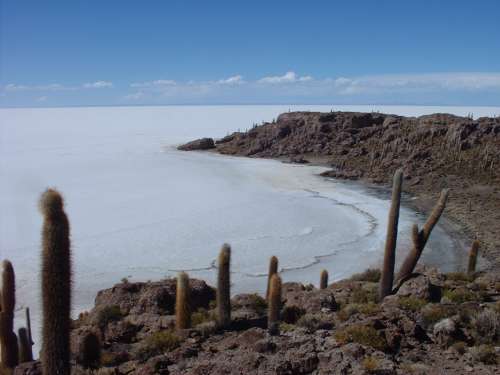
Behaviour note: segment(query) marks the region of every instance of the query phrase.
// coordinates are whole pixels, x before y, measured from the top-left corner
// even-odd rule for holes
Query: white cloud
[[[13,83],[5,85],[3,90],[12,92],[17,91],[54,91],[69,90],[73,90],[74,88],[61,85],[56,83],[44,85],[35,85],[31,86],[27,85],[11,84]]]
[[[355,94],[381,92],[418,91],[455,90],[477,90],[500,89],[500,73],[429,73],[427,74],[407,74],[389,75],[369,76],[350,78],[341,77],[334,80],[333,84],[335,88],[339,89],[339,93],[344,94]]]
[[[159,79],[161,80],[149,81],[136,83],[132,83],[131,82],[130,87],[135,88],[149,88],[153,87],[172,86],[177,84],[174,80],[169,80]]]
[[[129,100],[139,100],[145,97],[145,96],[144,92],[140,91],[130,94],[124,96],[124,99]]]
[[[297,76],[295,72],[291,71],[287,71],[283,76],[270,76],[264,77],[257,81],[259,82],[257,83],[276,84],[288,83],[303,82],[311,81],[314,79],[310,76],[300,76],[302,77]]]
[[[35,100],[38,102],[44,102],[49,98],[46,96],[42,96],[40,97],[39,97]]]
[[[236,76],[232,76],[226,79],[222,79],[216,82],[219,84],[226,85],[237,85],[245,83],[242,76],[240,75],[234,75]]]
[[[88,83],[84,83],[83,86],[85,88],[95,89],[104,88],[108,88],[113,87],[113,83],[108,81],[95,81],[97,82]]]

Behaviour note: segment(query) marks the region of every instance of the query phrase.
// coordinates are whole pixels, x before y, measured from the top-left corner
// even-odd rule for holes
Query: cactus
[[[1,298],[0,329],[0,345],[1,361],[6,368],[14,368],[18,363],[18,353],[17,338],[13,330],[15,303],[15,275],[13,267],[10,261],[4,259],[2,266],[2,287]]]
[[[477,259],[479,248],[479,241],[475,240],[472,244],[471,248],[469,252],[468,267],[468,274],[471,275],[475,273],[476,269]]]
[[[176,301],[175,309],[176,311],[176,329],[178,330],[187,329],[191,327],[190,295],[189,277],[185,272],[181,272],[178,276],[177,280]]]
[[[278,269],[278,259],[276,256],[272,256],[270,259],[268,276],[268,280],[266,294],[266,299],[268,302],[269,297],[271,282],[272,276],[277,273]]]
[[[21,363],[33,361],[32,345],[29,337],[28,330],[25,328],[21,328],[18,330],[19,342],[19,363]]]
[[[412,228],[412,239],[413,245],[412,249],[405,259],[401,267],[396,280],[402,281],[412,274],[415,268],[432,231],[432,230],[437,223],[445,208],[449,192],[449,189],[443,189],[440,194],[440,198],[434,207],[429,217],[420,232],[416,223]]]
[[[231,249],[228,244],[224,244],[220,252],[218,260],[218,273],[217,296],[217,323],[220,328],[226,328],[230,325],[231,321],[230,287],[230,265]]]
[[[32,338],[31,323],[30,315],[30,311],[29,307],[26,307],[25,311],[26,321],[26,325],[29,341],[31,347],[34,343]]]
[[[42,370],[44,375],[70,375],[70,331],[71,291],[71,273],[70,232],[69,222],[64,209],[64,202],[62,197],[56,190],[48,189],[42,195],[40,201],[40,209],[43,216],[42,241],[42,304],[43,308],[42,331],[42,347],[41,354]]]
[[[281,305],[281,296],[282,284],[280,276],[278,274],[274,274],[271,279],[269,295],[268,310],[268,329],[271,334],[279,334],[279,321]]]
[[[392,199],[389,214],[387,231],[385,247],[383,268],[380,283],[379,296],[381,300],[388,295],[392,293],[392,289],[394,278],[394,271],[397,236],[401,194],[402,186],[402,180],[403,174],[401,169],[398,169],[395,173],[393,178]]]
[[[100,367],[101,363],[101,346],[99,338],[92,332],[88,332],[84,336],[80,345],[78,362],[86,369],[96,369]]]
[[[323,269],[320,275],[320,289],[326,289],[328,285],[328,271]]]

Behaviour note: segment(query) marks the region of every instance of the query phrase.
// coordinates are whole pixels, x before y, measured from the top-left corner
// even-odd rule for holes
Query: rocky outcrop
[[[213,139],[211,138],[202,138],[187,143],[179,146],[178,145],[177,149],[183,151],[205,150],[207,150],[215,148],[215,144]]]
[[[500,268],[500,234],[496,227],[500,217],[500,117],[475,119],[445,114],[436,114],[418,117],[407,117],[376,113],[334,112],[329,113],[311,112],[288,112],[280,115],[275,122],[265,123],[246,132],[236,132],[215,142],[217,151],[224,154],[254,157],[279,158],[284,160],[301,162],[307,160],[319,162],[333,168],[322,175],[326,177],[354,180],[363,179],[372,183],[388,184],[395,170],[403,167],[405,180],[403,186],[405,191],[417,196],[414,202],[421,210],[426,210],[429,202],[434,202],[442,188],[448,187],[451,191],[446,214],[460,223],[466,233],[481,240],[481,254],[486,255],[496,269]]]
[[[175,291],[175,279],[144,283],[121,283],[98,294],[94,308],[75,320],[72,334],[73,374],[264,374],[467,374],[494,374],[497,369],[495,349],[500,343],[500,332],[491,332],[491,324],[500,324],[498,285],[500,281],[498,276],[480,275],[474,280],[464,274],[441,275],[434,270],[423,268],[398,289],[397,293],[388,297],[381,303],[377,299],[377,284],[376,280],[364,281],[360,277],[336,282],[321,290],[310,285],[283,283],[280,335],[270,335],[267,329],[267,309],[265,299],[255,294],[239,294],[231,299],[233,324],[228,330],[218,330],[215,325],[214,290],[202,281],[190,280],[192,288],[193,328],[181,331],[173,331]],[[88,371],[77,364],[79,341],[89,330],[99,336],[103,345],[102,368]],[[39,362],[31,362],[17,367],[15,374],[41,375]],[[465,287],[472,292],[461,294]],[[489,334],[480,334],[486,328]]]

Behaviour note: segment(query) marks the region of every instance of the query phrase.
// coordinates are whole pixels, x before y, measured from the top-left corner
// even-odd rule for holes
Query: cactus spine
[[[475,273],[476,269],[477,259],[479,248],[479,241],[475,240],[472,244],[471,248],[469,252],[468,267],[468,274],[471,275]]]
[[[412,249],[405,259],[401,267],[396,280],[404,280],[413,273],[414,269],[418,262],[425,246],[434,227],[437,223],[445,208],[449,192],[449,189],[443,189],[440,194],[440,198],[434,207],[429,217],[420,232],[416,223],[412,228],[412,239],[413,245]]]
[[[230,286],[230,265],[231,249],[228,244],[224,244],[220,252],[218,260],[218,269],[217,292],[217,323],[220,328],[225,328],[229,327],[231,320]]]
[[[83,338],[81,343],[79,356],[80,354],[79,362],[84,368],[91,369],[96,369],[100,367],[101,363],[101,346],[99,338],[92,332],[88,332]]]
[[[185,272],[181,272],[178,276],[177,280],[176,299],[176,329],[178,330],[187,329],[191,327],[191,323],[190,300],[190,294],[189,277]]]
[[[266,298],[267,302],[269,300],[269,296],[271,283],[272,275],[277,274],[278,268],[278,259],[276,256],[272,256],[270,259],[268,275],[268,280],[266,294]]]
[[[392,293],[392,289],[394,278],[395,255],[396,249],[399,215],[403,174],[401,169],[398,169],[395,173],[393,179],[393,183],[391,205],[389,213],[388,223],[385,247],[383,268],[380,283],[379,295],[381,300],[388,295]]]
[[[21,328],[18,330],[19,342],[19,363],[21,363],[33,361],[32,347],[27,328]]]
[[[269,296],[268,307],[268,329],[271,334],[279,334],[279,321],[281,305],[281,296],[282,284],[280,276],[278,274],[274,274],[271,279]]]
[[[64,209],[64,200],[57,190],[49,189],[42,194],[40,201],[40,209],[43,216],[42,241],[42,301],[43,309],[42,332],[42,349],[41,354],[42,370],[44,375],[70,375],[70,322],[71,300],[71,273],[70,230],[69,222]]]
[[[13,330],[13,326],[15,305],[15,276],[13,267],[10,261],[4,259],[2,266],[2,283],[1,302],[0,323],[0,343],[1,361],[4,366],[8,368],[14,368],[18,363],[18,351],[17,338]]]
[[[320,289],[326,289],[328,284],[328,276],[329,278],[328,271],[323,269],[320,275]]]

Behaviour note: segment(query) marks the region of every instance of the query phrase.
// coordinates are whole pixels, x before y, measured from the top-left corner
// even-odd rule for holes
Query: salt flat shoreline
[[[440,225],[457,241],[457,251],[464,252],[475,238],[481,241],[480,253],[486,259],[481,266],[486,270],[497,272],[500,268],[500,235],[497,230],[500,217],[497,212],[500,207],[500,174],[494,166],[500,163],[500,136],[500,118],[483,117],[476,120],[448,114],[439,114],[411,117],[373,113],[343,112],[288,112],[280,115],[277,119],[252,128],[246,132],[236,132],[214,142],[212,147],[202,147],[194,141],[179,147],[186,150],[203,148],[213,152],[227,155],[274,159],[286,162],[327,167],[333,169],[321,175],[339,180],[354,180],[367,187],[386,188],[395,169],[403,167],[405,171],[404,192],[413,197],[405,204],[418,212],[428,214],[436,202],[441,189],[450,188],[450,196]]]

